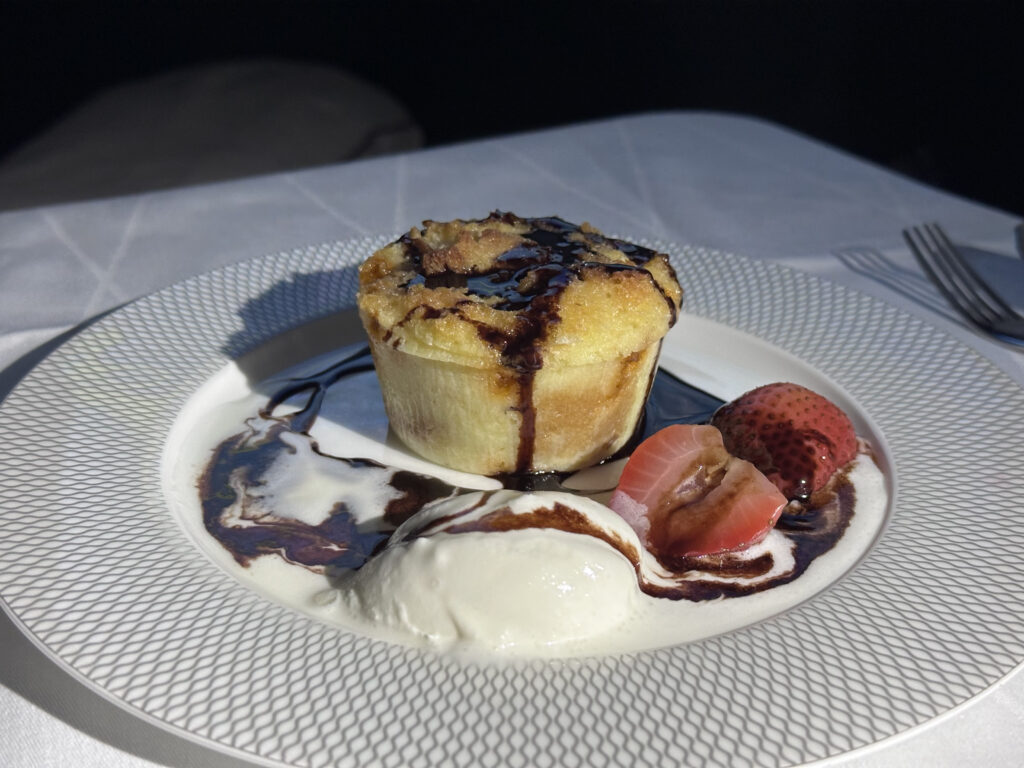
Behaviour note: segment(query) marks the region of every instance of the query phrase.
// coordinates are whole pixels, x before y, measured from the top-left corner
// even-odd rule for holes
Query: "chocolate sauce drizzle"
[[[425,273],[423,259],[429,249],[422,239],[407,234],[400,238],[414,276],[404,284],[406,289],[415,286],[461,288],[468,294],[486,299],[494,309],[516,313],[515,325],[511,332],[478,323],[461,314],[463,319],[475,325],[480,338],[500,352],[502,364],[514,373],[519,388],[515,410],[521,414],[519,441],[515,474],[529,472],[532,464],[536,433],[536,416],[533,404],[533,384],[536,373],[543,365],[541,347],[549,329],[560,321],[559,298],[573,280],[584,278],[587,272],[631,272],[644,275],[665,300],[670,314],[669,325],[675,324],[678,310],[674,302],[645,267],[658,253],[648,248],[583,230],[579,226],[554,217],[524,219],[507,212],[494,211],[486,221],[530,227],[522,237],[526,240],[498,257],[493,268],[485,272],[464,273],[447,270],[432,274]],[[605,263],[593,260],[594,246],[609,246],[622,252],[632,263]],[[461,312],[457,305],[445,310],[422,306],[409,313],[427,319],[437,317],[446,312]]]
[[[728,553],[699,557],[659,558],[660,565],[674,577],[666,582],[649,578],[642,566],[642,555],[635,547],[613,533],[593,523],[584,513],[558,502],[550,507],[524,513],[515,513],[506,506],[475,518],[472,513],[488,499],[486,494],[478,503],[447,516],[434,518],[419,528],[405,533],[400,542],[406,542],[443,530],[444,534],[483,533],[533,529],[552,529],[599,539],[615,549],[633,565],[641,591],[653,597],[697,602],[746,595],[790,582],[803,573],[814,559],[831,549],[845,531],[850,521],[854,504],[854,489],[845,475],[840,475],[828,490],[819,495],[819,504],[815,508],[794,502],[784,513],[775,527],[793,543],[794,567],[772,578],[753,581],[770,573],[774,566],[774,557],[768,552],[751,558],[741,553]],[[743,581],[718,581],[709,577],[740,579]]]
[[[277,554],[289,562],[307,567],[358,568],[386,543],[394,529],[429,502],[457,494],[463,490],[430,476],[390,468],[369,459],[330,456],[322,452],[309,434],[321,408],[328,388],[343,378],[374,369],[366,346],[324,370],[309,377],[290,381],[272,396],[257,418],[248,420],[246,430],[225,440],[216,447],[198,484],[205,528],[244,566],[260,555]],[[379,524],[368,528],[357,524],[345,499],[338,500],[322,523],[315,525],[276,515],[273,509],[266,509],[267,478],[275,463],[284,455],[295,453],[295,446],[287,441],[288,436],[298,436],[308,441],[312,451],[323,458],[345,464],[353,470],[388,475],[387,483],[397,494],[385,505]],[[303,408],[286,416],[273,417],[273,411],[284,402],[305,392],[309,396]]]
[[[257,557],[276,554],[289,562],[330,575],[359,568],[387,544],[397,528],[430,503],[468,493],[436,478],[389,467],[367,459],[338,457],[323,453],[309,434],[329,388],[346,378],[372,370],[368,348],[363,348],[316,374],[286,382],[242,431],[217,445],[198,484],[205,528],[244,566]],[[771,554],[755,558],[732,554],[660,561],[676,577],[668,584],[646,579],[640,569],[641,554],[631,545],[590,522],[584,514],[562,504],[520,515],[504,507],[473,519],[472,514],[490,495],[445,517],[436,517],[404,537],[413,538],[441,530],[448,534],[533,528],[552,528],[575,534],[593,536],[613,546],[634,565],[642,591],[658,598],[697,601],[744,595],[791,581],[838,541],[851,520],[855,501],[853,487],[844,476],[838,476],[831,489],[804,505],[794,504],[784,512],[776,528],[792,542],[795,567],[779,577],[750,584],[749,580],[769,574],[774,564]],[[357,520],[350,509],[350,499],[337,499],[322,522],[314,525],[276,514],[267,482],[276,462],[296,451],[295,440],[304,440],[317,457],[342,464],[353,471],[390,487],[390,498],[375,521]],[[672,423],[705,423],[721,401],[660,369],[653,381],[643,423],[637,432],[637,441]],[[300,396],[307,397],[301,409],[282,417],[273,414],[282,404]],[[562,491],[558,475],[530,476],[538,486]],[[709,577],[736,577],[747,582],[721,582]],[[507,486],[517,485],[506,477]]]

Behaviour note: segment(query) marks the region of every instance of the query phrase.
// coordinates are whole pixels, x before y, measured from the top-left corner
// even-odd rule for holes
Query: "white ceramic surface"
[[[947,711],[992,684],[1024,658],[1024,624],[1017,578],[1023,564],[1017,501],[1022,495],[1020,431],[1024,424],[1024,394],[1012,380],[936,329],[875,300],[798,272],[701,249],[672,248],[688,284],[688,310],[764,339],[811,364],[868,415],[890,447],[898,486],[893,517],[881,541],[852,574],[804,606],[755,627],[686,646],[619,658],[510,665],[473,665],[346,635],[262,600],[216,570],[168,519],[157,471],[163,439],[180,405],[209,374],[278,333],[350,305],[354,286],[351,266],[366,255],[363,240],[256,260],[193,279],[131,304],[79,334],[25,378],[1,406],[0,495],[5,536],[0,544],[0,591],[8,609],[43,650],[104,696],[160,725],[250,760],[298,765],[479,763],[613,765],[724,762],[787,764],[841,753],[901,732]]]

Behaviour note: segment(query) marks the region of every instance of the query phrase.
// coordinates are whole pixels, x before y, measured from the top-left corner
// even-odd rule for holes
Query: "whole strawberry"
[[[711,423],[721,431],[726,449],[731,453],[752,463],[775,484],[788,499],[805,499],[825,486],[835,471],[853,459],[858,449],[857,438],[852,424],[844,412],[826,398],[804,387],[790,383],[774,383],[757,388],[722,406],[712,417]]]

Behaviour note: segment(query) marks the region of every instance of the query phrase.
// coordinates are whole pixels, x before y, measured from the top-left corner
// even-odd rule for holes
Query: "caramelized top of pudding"
[[[675,322],[683,296],[666,254],[605,236],[588,224],[575,225],[558,218],[522,218],[510,213],[496,212],[481,220],[441,222],[429,221],[373,254],[361,267],[358,303],[363,323],[372,339],[411,354],[479,368],[500,365],[520,371],[536,370],[543,365],[583,365],[631,355],[657,342]]]

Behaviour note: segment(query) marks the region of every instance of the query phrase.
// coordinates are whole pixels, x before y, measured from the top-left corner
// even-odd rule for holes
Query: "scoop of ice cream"
[[[559,493],[516,494],[506,491],[489,494],[471,494],[431,506],[400,527],[386,550],[349,577],[343,588],[343,598],[354,613],[380,627],[441,648],[462,645],[514,655],[559,655],[571,651],[573,643],[604,634],[629,620],[636,612],[640,594],[634,567],[627,555],[640,551],[638,539],[628,525],[606,507],[586,499]]]

